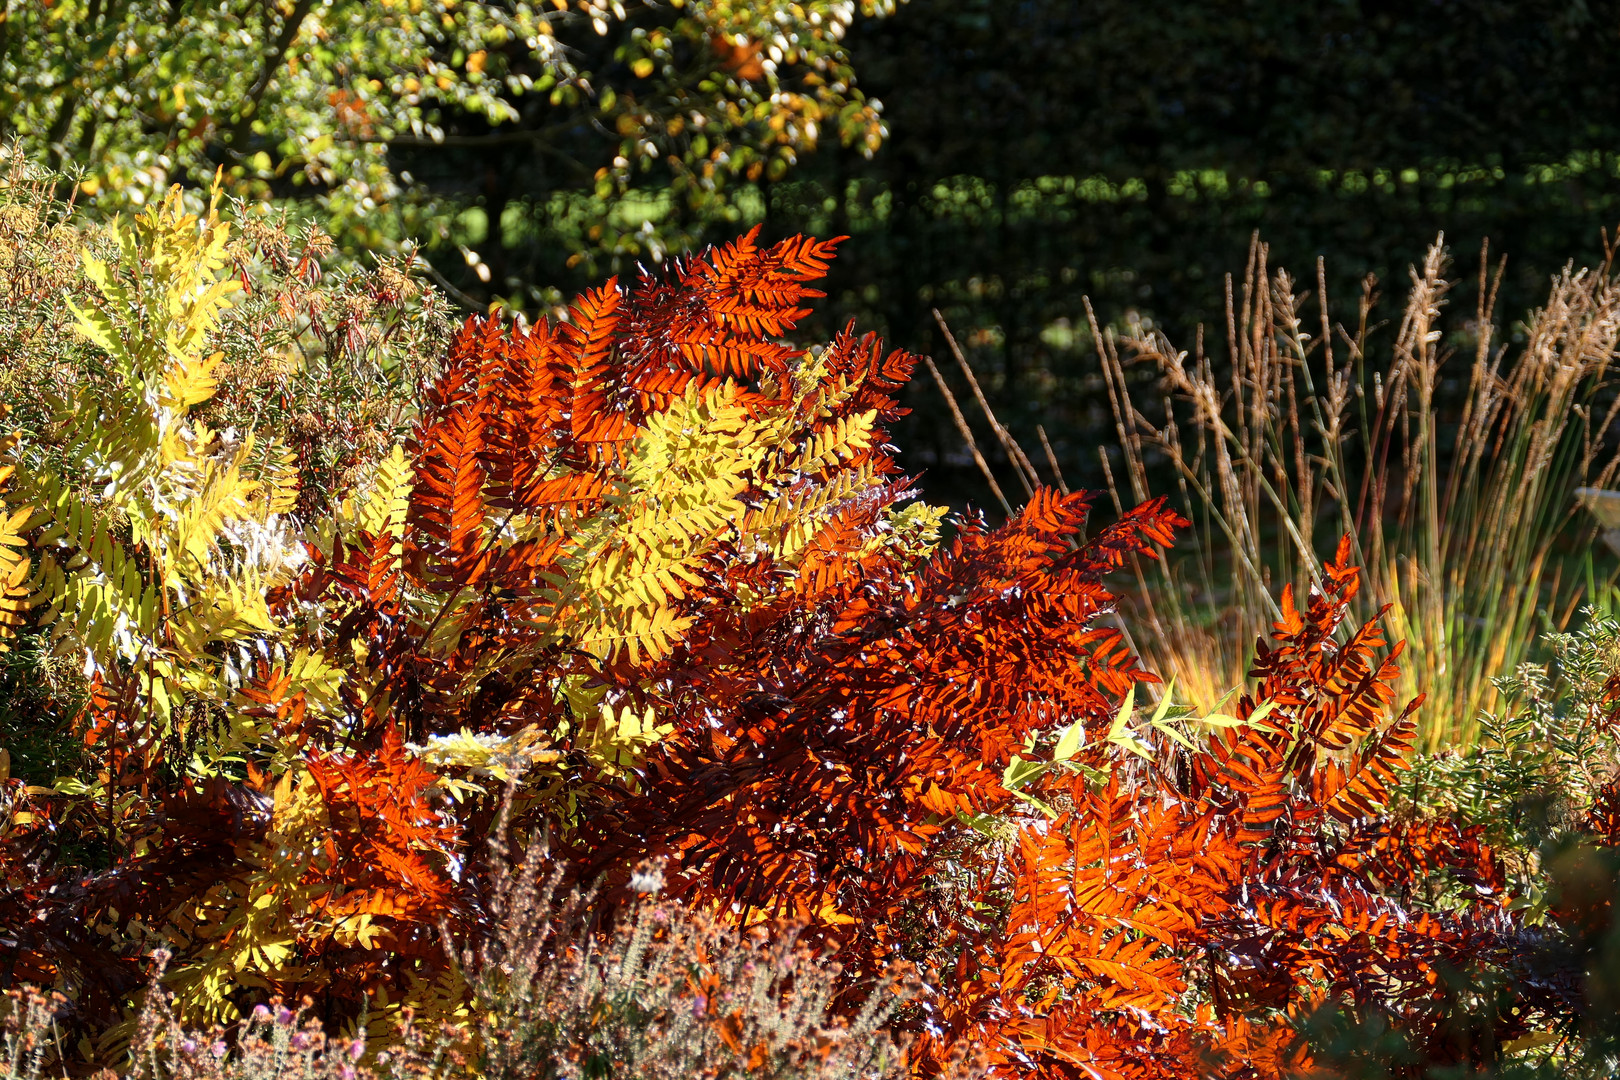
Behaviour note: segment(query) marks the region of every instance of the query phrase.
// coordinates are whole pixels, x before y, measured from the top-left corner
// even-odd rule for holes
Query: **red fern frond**
[[[1594,836],[1602,843],[1613,846],[1620,846],[1620,779],[1612,779],[1600,788],[1592,805],[1588,810],[1582,822],[1583,828]]]
[[[459,830],[432,810],[439,778],[405,749],[397,728],[388,727],[376,751],[357,757],[317,756],[308,760],[309,773],[326,807],[329,824],[324,846],[323,866],[311,866],[305,880],[324,886],[322,907],[335,907],[336,913],[387,912],[401,933],[430,934],[452,910],[457,893],[445,862],[459,846]]]
[[[1356,765],[1338,790],[1321,793],[1330,796],[1323,807],[1329,815],[1346,822],[1358,817],[1372,817],[1387,801],[1399,771],[1408,767],[1417,732],[1416,711],[1424,699],[1421,694],[1409,703],[1397,719],[1374,738],[1368,740],[1356,757]]]

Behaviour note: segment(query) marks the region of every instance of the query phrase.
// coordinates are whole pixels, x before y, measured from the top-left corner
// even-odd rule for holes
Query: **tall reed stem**
[[[1493,678],[1523,663],[1546,620],[1561,627],[1578,605],[1579,575],[1558,572],[1557,551],[1592,544],[1596,524],[1575,513],[1574,487],[1611,485],[1620,463],[1608,435],[1617,407],[1596,408],[1620,342],[1620,290],[1607,261],[1595,270],[1568,268],[1553,281],[1546,306],[1530,315],[1526,343],[1509,359],[1492,325],[1501,264],[1492,272],[1482,251],[1476,319],[1450,334],[1441,324],[1451,286],[1443,237],[1411,273],[1411,290],[1394,340],[1380,363],[1372,359],[1370,315],[1376,303],[1375,282],[1365,282],[1355,330],[1330,324],[1323,266],[1317,266],[1316,329],[1306,328],[1306,294],[1284,270],[1269,270],[1267,247],[1255,240],[1240,289],[1228,279],[1227,358],[1219,365],[1206,354],[1201,332],[1192,356],[1134,322],[1120,335],[1092,324],[1133,496],[1146,498],[1151,475],[1167,464],[1197,533],[1183,556],[1159,563],[1137,597],[1155,630],[1143,657],[1205,705],[1242,682],[1256,639],[1268,635],[1277,612],[1272,598],[1286,582],[1302,593],[1319,573],[1321,555],[1347,533],[1368,575],[1357,617],[1370,619],[1386,606],[1392,632],[1408,641],[1406,694],[1428,693],[1426,745],[1472,741],[1480,712],[1496,706]],[[1472,357],[1460,401],[1440,410],[1458,339],[1470,341]],[[1131,368],[1150,365],[1157,382],[1133,381]]]

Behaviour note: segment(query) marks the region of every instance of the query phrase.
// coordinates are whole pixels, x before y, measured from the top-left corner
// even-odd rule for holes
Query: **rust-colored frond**
[[[439,778],[406,750],[396,727],[388,727],[376,752],[355,757],[317,756],[308,761],[309,775],[325,807],[329,832],[323,845],[326,865],[309,869],[324,888],[321,907],[333,915],[386,914],[395,934],[432,934],[451,906],[455,889],[444,862],[458,847],[458,830],[430,810]]]
[[[557,336],[564,348],[569,368],[574,380],[574,391],[577,395],[582,387],[600,381],[609,361],[617,334],[623,297],[616,278],[611,278],[607,283],[580,296],[569,309],[569,321],[559,327]]]
[[[485,502],[484,498],[487,400],[475,397],[450,407],[445,415],[419,435],[413,448],[417,455],[417,467],[409,514],[416,544],[439,566],[441,575],[460,584],[471,584],[479,574],[485,539]]]
[[[424,397],[423,417],[429,424],[442,418],[453,408],[480,393],[481,385],[487,379],[490,357],[499,355],[506,332],[497,319],[474,317],[468,319],[453,339],[442,365],[442,373],[428,389]]]
[[[400,584],[399,561],[393,552],[393,539],[385,535],[374,535],[361,531],[347,541],[340,537],[335,540],[330,568],[327,572],[332,586],[351,600],[362,601],[381,610],[391,608],[397,604]]]
[[[784,393],[786,376],[800,352],[779,342],[808,312],[801,302],[823,295],[804,283],[823,276],[837,241],[818,241],[797,237],[763,249],[757,245],[758,228],[737,240],[710,251],[706,257],[676,262],[673,284],[645,278],[627,313],[635,344],[626,354],[643,374],[682,372],[748,381],[773,378]]]
[[[1600,788],[1592,805],[1588,810],[1582,822],[1584,828],[1602,843],[1613,846],[1620,846],[1620,778],[1611,780]]]
[[[518,505],[530,512],[551,511],[564,508],[582,511],[599,503],[607,487],[608,481],[604,475],[594,472],[564,472],[556,476],[536,480],[519,492]]]
[[[616,460],[635,431],[635,419],[625,413],[630,398],[616,372],[613,355],[615,348],[624,349],[621,331],[624,320],[624,298],[615,278],[605,285],[580,296],[570,309],[570,320],[556,330],[566,366],[569,389],[568,413],[573,445],[584,451],[589,461]]]
[[[707,258],[696,262],[691,270],[745,300],[777,305],[795,302],[800,297],[821,297],[822,292],[804,288],[802,283],[825,277],[838,244],[847,238],[839,237],[824,241],[800,235],[790,238],[764,249],[759,248],[757,241],[762,227],[757,225],[744,236],[713,249]]]
[[[483,1011],[451,959],[500,939],[491,901],[504,887],[480,843],[504,819],[512,841],[540,844],[564,886],[597,883],[603,925],[641,889],[633,869],[660,861],[664,896],[747,928],[776,920],[841,964],[834,1008],[900,960],[921,970],[916,995],[899,1020],[919,1033],[907,1065],[923,1080],[971,1050],[995,1079],[1295,1080],[1313,1070],[1305,1035],[1326,1009],[1379,1018],[1434,1061],[1477,1072],[1480,1042],[1455,1038],[1456,973],[1484,963],[1507,972],[1522,925],[1482,832],[1444,820],[1391,821],[1384,808],[1413,743],[1418,702],[1396,700],[1401,652],[1378,624],[1346,625],[1360,579],[1344,542],[1308,590],[1289,587],[1232,715],[1185,716],[1133,653],[1108,576],[1171,545],[1186,522],[1160,497],[1087,530],[1095,496],[1039,490],[1001,526],[918,503],[888,441],[915,358],[848,329],[820,350],[790,344],[837,243],[798,238],[762,247],[757,230],[705,255],[579,296],[566,316],[520,329],[472,318],[455,337],[408,441],[390,449],[285,553],[264,596],[240,580],[208,597],[234,621],[180,670],[176,635],[147,635],[169,612],[108,615],[115,655],[95,656],[81,733],[92,794],[0,781],[0,969],[72,990],[75,1011],[109,1027],[145,984],[145,943],[157,932],[174,948],[176,980],[210,1023],[230,1024],[255,995],[316,999],[334,1030],[381,1001],[439,1019]],[[1565,987],[1509,976],[1492,993],[1509,1008],[1491,1043],[1546,1029]],[[1620,785],[1607,786],[1585,822],[1600,842],[1620,845]],[[230,740],[221,779],[188,778],[189,739]],[[107,865],[57,870],[46,856],[62,836],[93,845]],[[722,984],[703,981],[706,1016]],[[13,515],[14,553],[29,529]]]
[[[1190,525],[1187,521],[1168,507],[1168,500],[1163,496],[1154,498],[1127,512],[1119,520],[1100,532],[1093,543],[1076,552],[1071,561],[1077,572],[1097,576],[1122,567],[1132,554],[1155,556],[1155,548],[1168,546],[1173,543],[1175,530]]]
[[[1355,767],[1337,791],[1323,793],[1331,796],[1325,804],[1325,812],[1343,821],[1373,816],[1387,801],[1398,772],[1408,767],[1417,731],[1416,711],[1424,699],[1421,695],[1408,704],[1399,717],[1379,734],[1368,740],[1356,757]]]
[[[1507,888],[1502,865],[1493,850],[1484,840],[1484,826],[1463,826],[1449,819],[1398,822],[1384,821],[1369,823],[1356,833],[1360,853],[1343,857],[1389,893],[1405,898],[1413,895],[1438,876],[1448,877],[1480,896],[1503,896]]]
[[[282,666],[260,664],[238,694],[246,705],[242,711],[243,715],[264,721],[290,744],[296,746],[303,742],[306,730],[306,696],[303,688],[296,685],[291,675]]]

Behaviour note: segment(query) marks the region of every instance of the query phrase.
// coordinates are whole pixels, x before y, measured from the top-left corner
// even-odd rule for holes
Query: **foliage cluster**
[[[779,1080],[817,1080],[851,1076],[905,1077],[905,1056],[880,1026],[912,988],[885,984],[853,1020],[828,1013],[837,970],[787,934],[769,942],[757,931],[747,936],[679,906],[646,899],[628,922],[606,937],[589,932],[589,908],[577,894],[555,907],[552,892],[526,866],[498,871],[500,927],[484,956],[465,958],[478,986],[476,1030],[411,1022],[381,1051],[361,1034],[331,1036],[308,1006],[290,1009],[277,998],[258,1006],[238,1028],[185,1029],[159,986],[145,1000],[128,1055],[130,1077],[172,1076],[204,1080],[445,1080],[467,1074],[473,1047],[489,1047],[480,1075],[545,1078],[626,1075],[673,1080],[746,1076]],[[62,997],[12,991],[0,1006],[4,1021],[0,1074],[8,1080],[42,1080],[51,1075]]]
[[[1575,632],[1547,635],[1550,664],[1523,663],[1509,675],[1497,677],[1501,708],[1481,715],[1481,735],[1474,745],[1419,758],[1404,781],[1400,799],[1407,815],[1442,814],[1484,829],[1487,841],[1510,857],[1506,863],[1523,901],[1535,917],[1544,916],[1548,898],[1547,863],[1556,861],[1558,849],[1584,827],[1599,836],[1614,836],[1613,826],[1602,818],[1620,772],[1620,734],[1614,719],[1615,672],[1620,671],[1620,624],[1612,614],[1593,610],[1587,623]]]
[[[410,1057],[411,1030],[456,1032],[463,1044],[419,1060],[472,1075],[662,1075],[712,1051],[711,1069],[786,1075],[877,1075],[899,1068],[883,1029],[916,1077],[972,1067],[1003,1077],[1290,1077],[1333,1062],[1332,1025],[1382,1026],[1415,1065],[1481,1069],[1578,1027],[1602,981],[1583,960],[1608,931],[1600,901],[1612,832],[1588,838],[1588,896],[1529,919],[1481,825],[1387,813],[1418,731],[1420,700],[1400,693],[1402,649],[1362,610],[1353,536],[1279,595],[1247,689],[1227,714],[1135,702],[1157,683],[1129,648],[1105,577],[1168,546],[1187,523],[1160,498],[1089,524],[1094,497],[1040,488],[1000,527],[915,502],[886,440],[915,358],[848,330],[808,351],[786,345],[836,247],[800,237],[764,247],[756,236],[581,295],[562,317],[519,326],[469,319],[422,377],[407,432],[334,480],[332,498],[307,498],[296,452],[274,430],[221,427],[209,417],[228,371],[216,341],[242,294],[228,221],[172,195],[106,231],[68,308],[92,372],[51,401],[50,435],[6,442],[0,609],[9,638],[84,673],[78,769],[45,783],[6,778],[0,832],[0,966],[7,978],[60,991],[56,1068],[89,1069],[153,1044],[148,968],[161,949],[179,1045],[291,1046],[297,1031],[252,1031],[257,1008],[304,999],[327,1035]],[[652,880],[658,865],[662,907],[636,909]]]
[[[723,203],[730,184],[777,177],[823,139],[873,151],[886,133],[875,104],[861,95],[841,39],[856,18],[892,12],[896,0],[807,0],[801,3],[699,0],[665,6],[634,0],[551,0],[519,3],[296,0],[275,4],[76,0],[8,9],[0,26],[0,136],[20,138],[30,154],[60,170],[79,169],[105,209],[143,205],[173,182],[201,184],[222,165],[231,193],[254,200],[316,202],[325,227],[352,245],[375,251],[449,230],[474,195],[495,232],[502,230],[504,201],[491,183],[478,191],[435,192],[412,176],[411,152],[446,148],[518,155],[539,167],[543,184],[580,191],[594,241],[610,250],[657,258],[681,237],[654,238],[612,215],[614,194],[652,170],[676,200],[701,208]],[[506,289],[504,269],[497,265],[496,291]]]
[[[240,287],[207,334],[204,353],[219,353],[215,393],[196,408],[214,428],[273,429],[297,452],[306,487],[329,489],[400,436],[410,425],[417,386],[428,376],[453,327],[444,295],[419,283],[414,260],[378,256],[367,269],[336,266],[333,239],[316,226],[238,205],[237,226],[218,254]],[[89,386],[108,387],[105,360],[94,346],[74,332],[73,306],[94,307],[102,298],[82,256],[87,250],[101,260],[119,259],[118,232],[107,223],[75,213],[76,204],[57,197],[64,178],[33,163],[15,144],[0,151],[0,386],[13,411],[9,422],[29,444],[42,445],[56,440],[49,403]],[[142,268],[126,263],[121,272],[137,276]]]

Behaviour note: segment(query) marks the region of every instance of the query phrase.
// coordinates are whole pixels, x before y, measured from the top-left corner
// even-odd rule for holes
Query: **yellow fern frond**
[[[786,491],[750,514],[745,523],[745,532],[759,537],[779,560],[789,561],[796,557],[825,525],[836,508],[880,481],[870,467],[838,472],[829,483],[818,485],[802,485]]]
[[[892,507],[885,511],[884,522],[887,528],[870,542],[900,551],[907,559],[916,560],[924,559],[932,555],[940,540],[941,528],[950,511],[948,506],[936,506],[917,501],[897,510]]]
[[[644,761],[649,748],[673,732],[673,724],[659,723],[651,706],[639,713],[628,705],[623,706],[616,712],[611,705],[603,703],[595,721],[582,730],[580,743],[591,762],[604,772],[614,776],[626,776]]]
[[[178,409],[186,409],[210,400],[217,390],[217,372],[224,355],[222,352],[216,352],[204,358],[195,359],[184,356],[175,357],[165,373],[160,400],[166,406]]]
[[[839,460],[847,460],[870,448],[876,420],[875,409],[860,414],[838,418],[827,426],[816,429],[791,458],[790,471],[810,473],[838,464]]]
[[[387,535],[397,537],[403,536],[410,494],[413,486],[413,464],[406,456],[402,446],[396,444],[384,458],[379,461],[365,486],[365,501],[358,511],[357,522],[360,529],[375,536]]]
[[[559,589],[558,620],[550,631],[606,658],[628,650],[633,661],[667,655],[694,619],[674,608],[702,584],[701,564],[723,538],[734,535],[747,510],[743,497],[754,484],[769,447],[770,424],[750,416],[735,385],[701,390],[694,387],[663,412],[650,416],[627,454],[619,483],[605,499],[606,508],[594,521],[574,523],[573,541],[550,580]]]
[[[259,484],[242,476],[239,463],[210,461],[204,466],[200,484],[193,490],[184,493],[184,501],[175,506],[176,516],[171,520],[157,519],[157,530],[139,538],[157,551],[165,583],[172,586],[206,578],[208,558],[224,543],[227,523],[245,519],[259,491]]]
[[[269,445],[269,462],[263,481],[265,501],[264,512],[269,515],[284,515],[292,512],[297,504],[301,488],[297,453],[277,436]]]
[[[31,561],[26,533],[35,522],[37,511],[33,506],[22,502],[9,493],[9,483],[16,470],[8,461],[18,442],[17,434],[0,435],[0,653],[5,651],[30,607],[30,597],[37,586],[31,584]],[[5,420],[10,408],[0,403],[0,420]]]
[[[87,251],[83,257],[85,272],[104,300],[101,304],[84,308],[68,300],[79,334],[106,352],[119,372],[155,390],[164,406],[179,413],[212,397],[218,357],[203,357],[203,344],[241,283],[233,278],[218,276],[225,264],[230,227],[219,219],[217,207],[220,192],[217,185],[205,219],[185,213],[183,196],[178,186],[129,224],[115,220],[112,227],[121,252],[121,265],[137,274],[132,285],[121,280],[115,268]]]
[[[506,784],[537,766],[555,765],[563,759],[563,753],[551,745],[551,737],[533,725],[507,736],[473,732],[465,728],[455,734],[430,736],[421,744],[408,744],[408,748],[425,762],[437,769],[468,771],[474,779],[490,778]],[[459,798],[463,792],[484,790],[476,783],[447,777],[441,777],[441,783]]]
[[[23,530],[34,514],[32,507],[24,506],[6,515],[0,502],[0,652],[4,652],[30,607],[30,597],[34,590],[30,587],[31,563]]]

